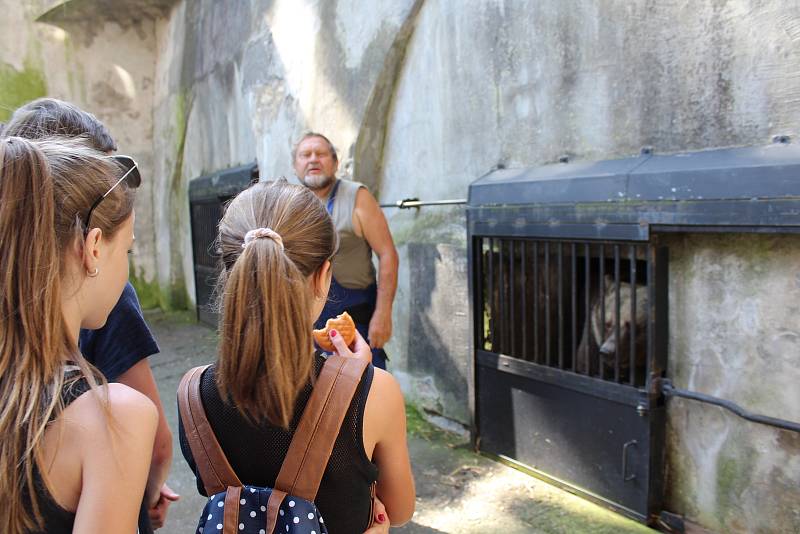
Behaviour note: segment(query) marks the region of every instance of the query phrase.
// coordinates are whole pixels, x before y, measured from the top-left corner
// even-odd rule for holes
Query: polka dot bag
[[[245,486],[241,488],[232,488],[214,495],[207,502],[198,525],[197,534],[213,534],[224,533],[225,516],[230,494],[236,490],[239,497],[236,515],[236,533],[252,534],[267,534],[267,508],[272,490],[268,488]],[[272,532],[295,534],[327,534],[328,531],[316,507],[313,503],[301,498],[286,497],[280,505],[276,522]]]
[[[198,523],[196,534],[328,534],[324,521],[313,502],[344,417],[367,365],[365,361],[333,355],[327,359],[295,432],[275,484],[275,489],[243,485],[231,468],[207,420],[200,396],[200,377],[207,366],[192,369],[182,378],[178,391],[178,402],[181,418],[197,468],[209,498]]]

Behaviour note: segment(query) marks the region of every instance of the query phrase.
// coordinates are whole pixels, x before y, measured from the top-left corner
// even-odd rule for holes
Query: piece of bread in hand
[[[331,329],[335,329],[342,337],[348,347],[354,342],[356,335],[356,330],[354,322],[350,315],[346,311],[338,316],[327,320],[324,328],[313,330],[314,339],[319,347],[328,352],[333,352],[335,348],[329,337],[329,333]]]

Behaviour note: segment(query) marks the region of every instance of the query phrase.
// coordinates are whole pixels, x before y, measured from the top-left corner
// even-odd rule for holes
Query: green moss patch
[[[419,438],[429,441],[440,441],[452,447],[461,444],[464,440],[458,435],[440,428],[428,421],[420,409],[419,410],[414,404],[406,403],[407,429],[408,433]]]
[[[18,71],[6,63],[0,63],[0,122],[6,122],[16,108],[29,101],[47,95],[47,90],[43,73],[27,65],[23,71]]]
[[[143,276],[137,276],[132,273],[130,277],[131,284],[133,285],[139,299],[142,309],[146,310],[158,308],[167,309],[165,297],[156,281],[149,282],[145,280]]]
[[[465,218],[463,208],[432,207],[421,209],[426,211],[409,210],[412,213],[406,213],[392,221],[392,228],[393,238],[397,246],[410,243],[450,244],[466,248]]]
[[[153,309],[160,309],[166,311],[187,311],[191,312],[191,301],[187,290],[184,283],[177,283],[165,290],[160,287],[157,281],[148,281],[141,275],[138,276],[132,273],[130,279],[139,299],[142,309],[146,310]]]
[[[717,473],[716,480],[718,509],[718,518],[722,524],[729,524],[736,521],[740,511],[740,503],[743,492],[748,488],[752,481],[754,469],[753,463],[759,456],[746,448],[741,453],[734,455],[725,453],[730,451],[723,450],[717,460]],[[726,448],[733,448],[732,446]]]

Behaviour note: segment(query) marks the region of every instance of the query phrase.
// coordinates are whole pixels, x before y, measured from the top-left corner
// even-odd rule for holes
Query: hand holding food
[[[356,329],[353,320],[349,314],[345,311],[337,317],[328,319],[324,329],[313,330],[313,335],[316,342],[319,347],[328,352],[332,352],[336,349],[330,339],[329,334],[331,330],[336,330],[342,337],[347,346],[351,346],[356,338]]]

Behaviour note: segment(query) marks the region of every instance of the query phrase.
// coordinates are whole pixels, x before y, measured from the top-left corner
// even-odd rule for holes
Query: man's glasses
[[[129,188],[137,188],[141,183],[141,177],[137,164],[134,159],[126,155],[112,155],[107,158],[113,159],[126,169],[120,179],[114,183],[108,191],[96,200],[92,204],[84,220],[84,233],[88,233],[92,213],[97,207],[118,185],[124,181]]]

